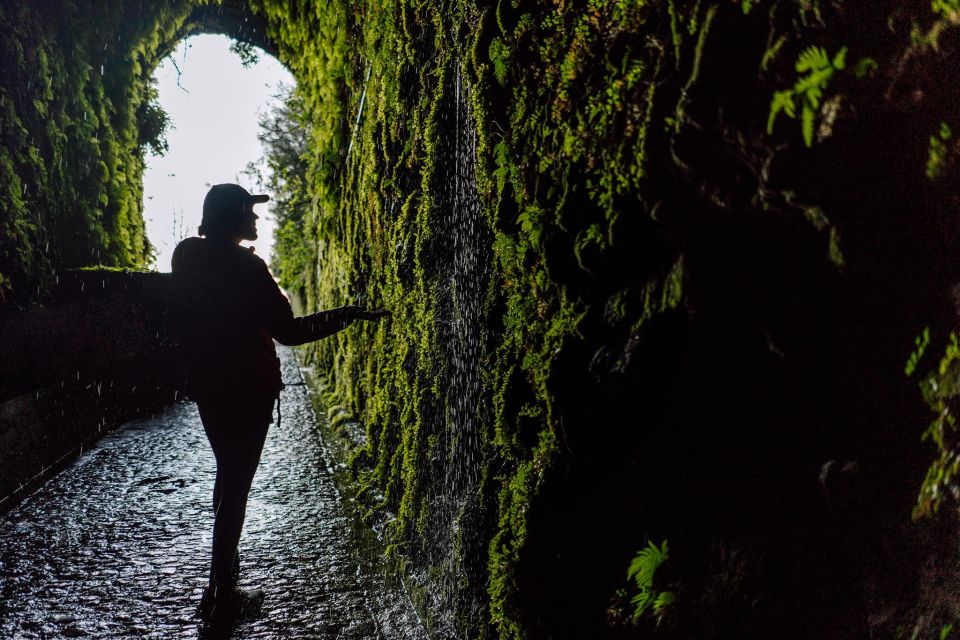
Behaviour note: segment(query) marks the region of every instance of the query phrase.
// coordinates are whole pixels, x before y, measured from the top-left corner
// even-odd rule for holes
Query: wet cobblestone
[[[212,528],[211,496],[215,467],[194,403],[180,403],[158,418],[132,422],[111,434],[0,521],[0,638],[120,637],[171,638],[197,637],[201,627],[193,616],[207,577]],[[261,587],[266,594],[260,615],[220,634],[238,638],[404,638],[412,640],[426,637],[406,596],[399,590],[388,588],[381,572],[369,563],[370,549],[359,550],[353,522],[344,510],[305,387],[293,386],[282,393],[282,425],[272,424],[251,494],[241,546],[241,587]],[[301,379],[291,351],[281,350],[285,381]]]

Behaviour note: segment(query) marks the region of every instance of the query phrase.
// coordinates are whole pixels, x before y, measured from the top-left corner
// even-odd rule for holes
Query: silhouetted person
[[[298,318],[261,259],[239,242],[257,238],[254,204],[268,201],[267,195],[252,195],[236,184],[219,184],[212,187],[204,199],[200,237],[185,238],[176,248],[172,257],[173,287],[171,330],[185,353],[189,393],[197,404],[202,423],[216,459],[217,469],[213,500],[215,516],[210,579],[200,604],[199,614],[236,611],[263,594],[237,590],[239,563],[237,552],[250,487],[259,462],[273,408],[282,387],[280,365],[272,340],[288,345],[297,345],[321,339],[343,329],[356,319],[374,320],[389,314],[385,311],[367,311],[357,306],[346,306]]]

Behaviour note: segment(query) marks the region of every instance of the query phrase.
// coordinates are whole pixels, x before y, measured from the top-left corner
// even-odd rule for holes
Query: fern
[[[630,563],[627,574],[628,580],[633,580],[639,591],[630,601],[634,607],[633,620],[638,620],[651,609],[657,617],[662,616],[670,605],[675,602],[677,596],[671,591],[657,591],[654,584],[656,572],[667,560],[669,556],[668,541],[664,540],[659,548],[653,541],[648,542],[647,546],[640,550]]]
[[[829,58],[824,48],[814,46],[810,46],[802,52],[798,58],[796,65],[797,72],[812,71],[816,71],[830,66]]]
[[[532,206],[526,208],[517,215],[517,222],[530,245],[534,248],[538,248],[543,227],[543,210]]]
[[[674,593],[670,591],[663,591],[658,594],[653,605],[655,613],[659,614],[663,613],[665,609],[675,601],[676,597]]]
[[[847,47],[842,47],[831,59],[824,47],[810,46],[801,52],[795,65],[796,71],[800,74],[806,74],[798,79],[792,88],[775,92],[772,98],[767,126],[767,134],[772,134],[775,121],[779,113],[785,113],[788,117],[795,118],[799,105],[801,116],[801,129],[805,145],[812,146],[814,136],[816,116],[822,103],[825,90],[837,71],[843,70],[846,66]]]
[[[489,49],[489,57],[493,65],[493,74],[495,78],[500,85],[505,86],[507,80],[508,68],[509,51],[505,44],[500,40],[495,38],[490,42]]]
[[[805,105],[802,114],[802,123],[801,128],[804,141],[807,147],[811,147],[814,135],[815,111],[811,108]]]
[[[639,551],[632,561],[628,569],[628,579],[634,579],[638,586],[643,588],[652,586],[653,579],[655,571],[666,561],[669,555],[668,546],[668,541],[665,540],[660,548],[654,542],[650,541],[647,546]]]
[[[774,121],[777,115],[782,111],[792,118],[796,118],[796,109],[793,97],[793,92],[789,90],[775,92],[771,104],[770,113],[767,127],[768,133],[772,133]]]

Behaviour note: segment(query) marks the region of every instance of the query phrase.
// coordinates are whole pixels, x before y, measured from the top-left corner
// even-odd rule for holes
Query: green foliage
[[[309,126],[303,96],[292,87],[281,86],[273,110],[260,117],[258,137],[264,149],[266,165],[271,169],[267,182],[257,169],[253,176],[262,190],[271,194],[271,209],[276,221],[274,254],[271,260],[271,266],[282,287],[302,305],[305,300],[311,255],[308,245],[304,241],[304,225],[311,207],[307,189],[309,165]],[[250,163],[251,168],[259,165]]]
[[[493,631],[505,638],[523,638],[515,572],[529,550],[527,528],[530,506],[553,476],[561,447],[557,364],[576,341],[594,293],[572,290],[551,275],[548,254],[559,239],[574,267],[588,275],[614,246],[613,229],[627,199],[635,198],[646,176],[646,146],[662,64],[658,49],[643,44],[649,24],[660,24],[653,5],[626,0],[538,13],[487,11],[469,2],[456,4],[388,2],[371,9],[366,3],[330,3],[323,12],[289,18],[284,4],[267,0],[256,4],[270,20],[283,58],[298,78],[297,120],[308,133],[305,179],[293,188],[303,206],[278,229],[275,271],[310,310],[355,301],[394,309],[390,327],[357,326],[317,345],[312,357],[327,374],[337,402],[367,425],[367,445],[353,456],[370,494],[383,496],[369,508],[396,515],[387,531],[397,553],[420,558],[437,518],[430,480],[453,432],[445,419],[458,398],[448,397],[449,365],[445,360],[443,302],[449,291],[441,248],[452,232],[445,224],[450,169],[437,161],[451,142],[451,100],[459,94],[468,102],[476,143],[476,186],[492,254],[478,322],[487,329],[481,353],[482,391],[491,409],[476,417],[483,485],[475,500],[490,505],[492,529],[477,534],[486,547],[458,552],[446,571],[486,554],[484,579]],[[624,298],[642,301],[623,308],[621,322],[630,328],[683,304],[682,263],[667,262],[662,273],[639,273]],[[693,10],[676,5],[681,54],[697,44],[708,7]],[[611,38],[624,45],[607,51]]]
[[[952,22],[960,22],[960,0],[932,0],[931,5],[931,10],[942,18],[946,19]]]
[[[930,327],[925,327],[923,331],[915,340],[915,349],[910,355],[905,366],[905,374],[908,378],[913,375],[929,344],[930,340]]]
[[[145,98],[138,109],[136,118],[138,135],[138,143],[141,148],[145,148],[155,155],[164,155],[168,149],[166,135],[171,123],[169,116],[158,102],[157,90],[151,82],[146,91]]]
[[[932,181],[937,180],[945,176],[950,163],[951,147],[949,143],[953,136],[952,130],[945,122],[941,122],[938,132],[929,138],[928,156],[925,173],[927,178]]]
[[[493,75],[499,84],[505,85],[507,81],[509,49],[504,46],[501,40],[495,38],[490,41],[489,54],[490,61],[493,65]]]
[[[471,248],[480,252],[479,303],[468,311],[482,334],[470,356],[480,371],[473,428],[476,482],[451,530],[477,524],[474,543],[451,534],[452,556],[423,569],[428,576],[451,576],[451,601],[464,604],[470,597],[463,575],[485,592],[486,601],[469,609],[491,626],[483,635],[519,639],[528,635],[522,579],[534,574],[541,550],[531,547],[531,517],[570,464],[569,417],[574,397],[596,351],[648,353],[643,336],[656,321],[685,315],[688,276],[685,243],[704,234],[688,220],[704,217],[695,193],[710,193],[715,185],[690,186],[685,147],[721,113],[701,91],[697,76],[720,54],[710,36],[715,15],[726,25],[763,23],[755,0],[737,3],[611,1],[578,3],[329,0],[320,8],[277,0],[250,0],[299,85],[262,123],[278,225],[273,269],[303,312],[349,303],[384,306],[394,311],[390,324],[358,324],[310,348],[309,358],[326,377],[337,422],[356,415],[366,428],[366,440],[351,454],[369,514],[380,521],[398,566],[437,558],[430,545],[441,518],[436,478],[450,458],[459,398],[453,397],[449,334],[465,314],[453,307],[451,269],[466,257],[451,253],[451,183],[473,179],[480,211]],[[188,28],[189,14],[206,1],[162,0],[141,5],[111,0],[77,12],[67,0],[53,2],[49,21],[39,20],[22,0],[0,4],[0,18],[16,36],[0,42],[0,113],[0,232],[0,295],[34,288],[35,274],[98,261],[120,267],[142,264],[150,253],[142,234],[140,183],[143,150],[162,151],[165,116],[155,105],[148,78],[157,60]],[[766,127],[770,133],[780,112],[800,120],[804,142],[810,147],[825,95],[847,63],[845,46],[830,58],[825,47],[809,47],[798,56],[794,86],[774,94]],[[944,364],[924,382],[927,397],[945,416],[928,433],[942,455],[921,500],[935,506],[956,474],[951,386],[957,357],[948,347]],[[676,593],[663,585],[667,541],[641,549],[628,575],[638,590],[632,605],[638,617],[660,618],[670,611]],[[796,10],[794,28],[736,49],[766,53],[735,68],[768,70],[822,14],[814,1]],[[717,157],[726,159],[744,122],[763,121],[766,104],[753,113],[745,102],[721,112],[730,129],[716,140]],[[842,267],[839,233],[823,211],[809,208],[811,222],[830,236],[827,258]],[[656,379],[660,373],[638,356],[622,378]],[[916,375],[927,346],[919,343],[905,370]],[[876,62],[860,60],[857,77],[881,74]],[[771,24],[781,19],[787,5],[770,3]],[[239,43],[233,49],[246,60],[257,52]],[[36,249],[50,241],[53,258]],[[723,86],[742,98],[741,86]]]
[[[256,64],[260,58],[258,48],[250,43],[238,40],[232,40],[229,50],[240,58],[242,67],[249,68]]]
[[[676,597],[672,591],[658,589],[656,585],[656,573],[669,559],[668,541],[664,540],[659,547],[653,541],[649,541],[646,547],[642,548],[632,560],[628,569],[627,578],[634,581],[637,591],[630,602],[634,606],[633,615],[634,620],[639,620],[650,611],[658,619],[664,615],[671,604],[675,603]]]
[[[847,47],[843,47],[831,58],[823,47],[811,46],[801,52],[795,65],[796,71],[800,74],[806,73],[789,89],[775,92],[772,99],[767,124],[767,134],[772,134],[776,117],[781,112],[791,118],[797,118],[797,108],[800,108],[801,126],[804,142],[808,147],[812,146],[814,136],[815,120],[823,100],[824,94],[835,73],[844,69],[846,65]]]
[[[923,435],[923,439],[933,443],[937,451],[937,457],[929,467],[921,487],[914,513],[915,518],[936,515],[944,500],[957,496],[957,477],[960,470],[960,438],[958,434],[957,414],[960,397],[960,340],[955,332],[951,332],[942,357],[937,368],[929,373],[921,382],[921,388],[925,400],[936,416]]]

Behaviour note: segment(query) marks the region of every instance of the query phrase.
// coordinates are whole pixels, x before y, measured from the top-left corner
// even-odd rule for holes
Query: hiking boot
[[[196,612],[196,617],[205,617],[209,614],[213,607],[214,591],[209,585],[203,593]],[[230,573],[230,583],[235,585],[239,582],[240,564],[240,555],[238,551],[234,556]],[[211,573],[211,581],[216,580]]]
[[[250,590],[242,590],[235,587],[231,588],[219,587],[221,588],[207,587],[204,591],[197,609],[197,617],[210,621],[218,621],[228,619],[239,619],[254,615],[258,612],[264,598],[264,592],[258,589]]]

